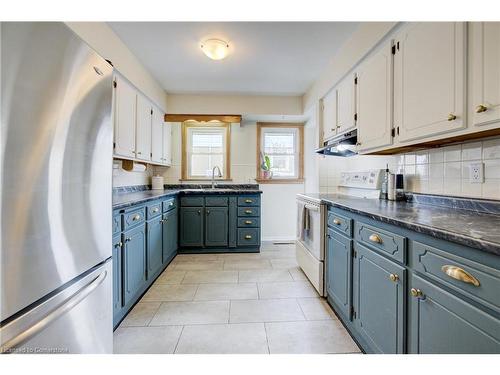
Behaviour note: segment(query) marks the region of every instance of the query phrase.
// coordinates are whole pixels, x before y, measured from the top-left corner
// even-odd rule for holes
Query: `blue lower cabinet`
[[[204,231],[204,207],[181,207],[180,216],[180,232],[179,230],[180,237],[179,239],[181,247],[203,247],[204,243],[203,233]]]
[[[357,331],[367,343],[369,351],[377,353],[403,353],[405,349],[405,317],[404,313],[405,285],[406,272],[405,268],[365,247],[355,241],[354,246],[353,287],[353,322]]]
[[[210,247],[226,247],[228,244],[228,207],[205,207],[205,246]]]
[[[141,225],[124,233],[123,269],[124,275],[123,285],[124,291],[124,305],[128,304],[136,299],[145,285],[146,281],[146,230],[145,225]]]
[[[163,265],[173,259],[177,251],[178,245],[178,216],[177,209],[175,209],[170,211],[163,216],[163,255]]]
[[[352,240],[337,233],[329,227],[327,237],[327,245],[326,256],[327,260],[326,277],[326,289],[327,295],[345,317],[350,320],[351,316],[351,299],[352,255]]]
[[[163,220],[161,216],[159,216],[147,222],[146,226],[147,228],[147,278],[149,279],[154,278],[161,268],[163,264],[162,257],[163,259]]]
[[[119,318],[121,311],[123,307],[122,290],[122,247],[121,234],[113,236],[112,261],[113,283],[113,323],[116,324]]]
[[[412,275],[409,285],[409,353],[470,354],[485,354],[500,353],[500,319],[490,315],[457,296],[416,275]]]

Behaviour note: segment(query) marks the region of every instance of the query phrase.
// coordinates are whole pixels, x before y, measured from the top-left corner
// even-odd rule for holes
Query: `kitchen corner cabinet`
[[[474,22],[469,24],[470,32],[470,52],[471,74],[472,96],[469,109],[472,114],[472,121],[473,125],[478,126],[499,122],[500,120],[500,22]]]
[[[181,247],[203,247],[204,243],[203,239],[204,229],[204,206],[199,206],[197,207],[181,207],[180,216],[180,234],[179,243]]]
[[[394,107],[395,125],[399,130],[399,141],[403,142],[417,140],[444,133],[449,133],[466,128],[465,107],[466,49],[466,22],[418,22],[409,24],[395,39],[394,71]]]
[[[369,353],[432,353],[436,354],[453,353],[500,353],[500,257],[464,246],[437,239],[338,208],[329,207],[327,214],[328,234],[326,240],[326,253],[325,262],[327,299],[345,325],[364,350]],[[457,273],[471,275],[476,279],[457,277]],[[445,271],[451,267],[455,270],[452,274]]]
[[[114,79],[115,94],[114,99],[114,155],[129,158],[135,158],[136,154],[135,142],[136,122],[136,105],[137,95],[133,86],[120,76],[116,75]]]
[[[164,156],[163,152],[164,144],[164,134],[163,136],[164,128],[163,114],[158,108],[152,108],[153,114],[152,112],[151,133],[151,162],[162,164]]]
[[[150,103],[146,98],[139,94],[137,95],[136,126],[136,152],[135,159],[146,161],[151,161],[151,145],[152,139],[151,137],[153,109]]]
[[[334,89],[323,98],[321,102],[322,115],[323,141],[331,138],[337,134],[337,91]]]
[[[342,133],[356,126],[356,93],[355,86],[357,81],[355,74],[349,74],[339,83],[336,89],[337,95],[337,134]]]
[[[162,122],[162,159],[161,164],[169,166],[172,165],[172,123],[164,122],[164,115],[161,111],[161,118],[159,115],[156,121]]]
[[[208,247],[212,247],[216,246],[225,247],[228,245],[228,207],[207,207],[205,210],[206,214],[205,223],[205,234],[206,232],[205,245]]]
[[[392,145],[393,109],[393,66],[392,41],[384,44],[381,48],[365,61],[360,66],[357,70],[356,100],[358,135],[358,152],[362,153],[366,151]]]

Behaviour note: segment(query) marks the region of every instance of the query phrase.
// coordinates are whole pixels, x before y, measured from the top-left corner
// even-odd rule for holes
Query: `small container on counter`
[[[396,200],[396,175],[392,173],[388,173],[387,177],[387,198],[390,200]]]
[[[404,175],[402,174],[397,174],[396,177],[396,200],[400,201],[405,200],[404,183]]]
[[[152,176],[152,190],[163,190],[164,188],[164,180],[163,176]]]

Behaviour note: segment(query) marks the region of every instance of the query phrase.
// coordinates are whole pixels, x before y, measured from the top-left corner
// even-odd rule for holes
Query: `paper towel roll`
[[[163,176],[152,176],[152,189],[155,190],[163,190],[164,188],[164,180]]]

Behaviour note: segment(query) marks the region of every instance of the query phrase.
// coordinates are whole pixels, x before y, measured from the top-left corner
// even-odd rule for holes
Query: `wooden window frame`
[[[231,160],[231,123],[215,122],[214,123],[206,122],[186,121],[182,123],[182,140],[181,179],[180,181],[211,181],[211,177],[201,178],[193,178],[188,176],[187,159],[187,141],[188,135],[187,133],[189,128],[216,128],[225,129],[225,135],[226,139],[225,146],[225,155],[226,155],[224,168],[225,178],[216,178],[216,181],[231,181],[230,158]]]
[[[304,183],[304,123],[279,123],[257,122],[257,144],[256,161],[257,159],[256,168],[256,182],[263,184],[299,184]],[[265,128],[292,128],[297,130],[299,137],[299,151],[298,155],[299,159],[298,168],[298,178],[274,178],[268,179],[262,178],[261,161],[260,155],[261,153],[261,145],[262,129]]]

